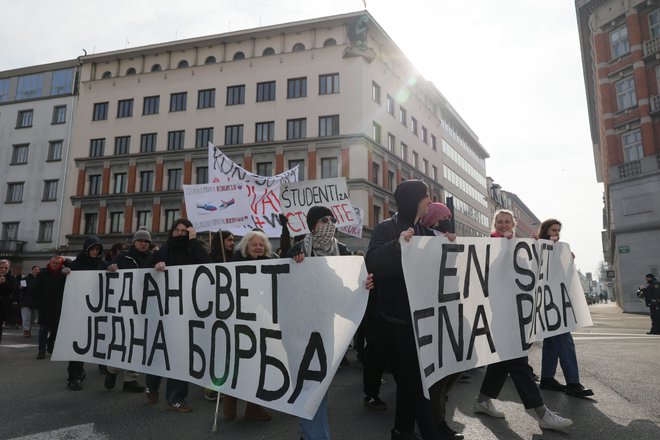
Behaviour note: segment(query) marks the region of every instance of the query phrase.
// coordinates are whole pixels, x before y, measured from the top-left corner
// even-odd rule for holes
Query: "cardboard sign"
[[[249,223],[251,218],[247,201],[247,190],[241,183],[235,184],[231,183],[227,184],[217,184],[183,185],[183,189],[187,218],[193,223],[193,227],[199,232],[204,231],[215,231],[232,227],[240,227]]]
[[[591,319],[569,246],[547,240],[482,238],[458,238],[453,243],[442,237],[414,237],[410,242],[401,241],[402,263],[408,292],[422,378],[426,395],[431,385],[449,374],[526,355],[533,342],[580,327],[593,325]]]

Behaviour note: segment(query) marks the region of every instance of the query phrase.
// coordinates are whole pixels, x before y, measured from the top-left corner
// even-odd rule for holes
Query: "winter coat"
[[[94,236],[92,236],[85,240],[82,251],[77,256],[75,260],[69,266],[72,271],[79,270],[107,270],[108,263],[103,259],[103,249],[102,244],[99,238]],[[99,252],[97,256],[93,258],[89,256],[89,249],[95,245],[99,247]]]
[[[63,266],[62,264],[56,271],[50,270],[49,266],[41,270],[35,281],[34,292],[38,305],[38,310],[39,324],[51,327],[57,327],[59,320],[62,306],[66,277],[62,272]]]
[[[141,252],[136,249],[134,245],[129,247],[128,251],[117,254],[112,260],[111,264],[115,264],[120,269],[152,268],[150,264],[153,253],[152,251]]]
[[[201,241],[194,239],[189,239],[186,237],[169,237],[166,243],[156,252],[152,256],[148,267],[154,267],[158,262],[163,262],[168,266],[186,265],[195,264],[204,264],[211,263],[211,259]],[[185,238],[185,240],[180,240],[181,238]]]
[[[11,317],[12,308],[11,305],[14,298],[17,287],[16,278],[9,272],[4,275],[5,281],[4,283],[0,284],[0,323],[5,321]]]
[[[19,306],[22,307],[36,308],[38,306],[38,302],[36,296],[34,292],[36,281],[36,277],[30,272],[24,279],[26,286],[24,287],[19,287]]]

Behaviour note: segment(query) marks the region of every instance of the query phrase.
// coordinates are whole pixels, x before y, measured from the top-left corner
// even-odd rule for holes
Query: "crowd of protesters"
[[[365,287],[370,291],[367,310],[355,338],[358,359],[363,366],[364,406],[377,411],[387,410],[388,406],[379,396],[382,374],[387,370],[392,373],[397,386],[391,439],[462,439],[463,435],[450,428],[445,408],[455,382],[461,377],[461,373],[449,375],[431,387],[429,399],[424,396],[405,281],[401,261],[401,240],[408,241],[414,236],[440,236],[454,242],[457,236],[450,231],[451,211],[441,203],[431,203],[427,185],[421,181],[409,180],[398,185],[394,194],[399,212],[374,227],[365,259],[369,275]],[[142,227],[133,235],[131,243],[116,243],[107,253],[98,237],[89,236],[73,261],[55,254],[42,269],[37,264],[25,278],[11,275],[9,260],[0,260],[0,343],[3,324],[14,326],[22,325],[23,336],[31,338],[38,318],[38,359],[44,359],[52,352],[57,335],[66,278],[71,271],[92,270],[153,269],[164,272],[168,266],[289,258],[299,264],[309,257],[356,255],[336,239],[336,219],[327,207],[315,206],[307,212],[308,234],[290,239],[285,216],[279,216],[283,232],[278,250],[273,252],[269,239],[262,230],[249,231],[240,241],[231,232],[221,231],[212,235],[209,251],[187,218],[176,219],[170,227],[166,241],[158,249],[147,229]],[[474,412],[497,418],[506,417],[494,405],[507,377],[511,377],[525,409],[534,409],[539,419],[539,426],[544,429],[563,430],[573,422],[551,411],[545,405],[526,356],[489,365],[473,407]],[[540,388],[582,397],[590,396],[594,393],[580,384],[574,345],[569,332],[546,340],[543,346],[543,368]],[[145,393],[147,402],[154,404],[159,402],[162,377],[147,374],[143,386],[137,372],[106,368],[104,385],[109,391],[115,387],[118,374],[123,376],[123,392]],[[332,437],[327,415],[329,403],[327,393],[312,420],[300,419],[300,435],[306,440],[326,440]],[[189,389],[188,382],[169,378],[165,387],[165,403],[170,411],[183,414],[193,411],[186,401]],[[515,237],[515,219],[510,211],[500,210],[495,215],[491,237],[509,239]],[[228,421],[236,419],[238,399],[207,388],[203,396],[208,400],[223,399],[223,416]],[[82,361],[69,361],[67,387],[73,391],[82,390],[86,372]],[[537,238],[558,240],[561,223],[551,219],[541,225]],[[245,417],[256,421],[269,421],[272,415],[258,404],[246,402]],[[564,386],[553,377],[559,360],[568,383]]]

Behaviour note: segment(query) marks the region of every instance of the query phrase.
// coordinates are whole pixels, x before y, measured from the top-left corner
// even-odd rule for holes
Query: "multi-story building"
[[[0,187],[4,198],[0,214],[0,258],[8,258],[24,268],[34,262],[42,262],[64,244],[63,235],[70,230],[70,226],[63,232],[60,220],[63,210],[70,210],[70,201],[64,194],[66,179],[65,171],[68,156],[78,62],[74,60],[0,72]]]
[[[500,185],[494,182],[492,178],[488,177],[487,180],[490,190],[489,197],[490,218],[494,218],[494,214],[497,210],[504,209],[513,212],[516,223],[516,236],[523,238],[528,238],[538,231],[540,225],[540,221],[530,208],[523,202],[517,194],[502,189]]]
[[[72,138],[67,192],[72,195],[73,209],[65,210],[63,220],[71,249],[78,248],[86,234],[99,234],[107,244],[128,238],[139,225],[147,225],[161,241],[173,219],[183,214],[181,184],[207,182],[207,141],[211,141],[235,162],[257,174],[272,176],[298,164],[303,180],[345,176],[348,181],[352,203],[365,211],[365,235],[362,240],[346,239],[353,248],[365,248],[372,227],[395,211],[393,190],[402,179],[419,178],[428,183],[434,200],[453,196],[459,233],[486,234],[489,228],[485,159],[489,156],[472,131],[431,83],[422,78],[400,50],[368,13],[360,12],[80,57],[80,89]]]
[[[651,272],[659,275],[660,261],[655,244],[660,242],[660,6],[657,1],[633,0],[624,2],[612,0],[576,0],[576,6],[595,164],[598,181],[604,183],[604,225],[603,242],[604,258],[610,269],[614,270],[614,293],[619,304],[625,311],[642,312],[646,308],[635,296],[636,287],[643,281],[644,274]]]

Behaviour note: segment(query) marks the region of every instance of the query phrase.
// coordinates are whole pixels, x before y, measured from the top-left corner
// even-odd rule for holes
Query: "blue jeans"
[[[318,409],[312,420],[300,418],[299,423],[301,433],[304,440],[330,440],[330,436],[328,418],[328,395],[326,393],[322,400]]]
[[[579,374],[574,342],[570,332],[565,333],[544,339],[542,353],[542,364],[541,377],[547,379],[554,378],[556,372],[558,360],[560,364],[565,377],[566,383],[580,383]]]

